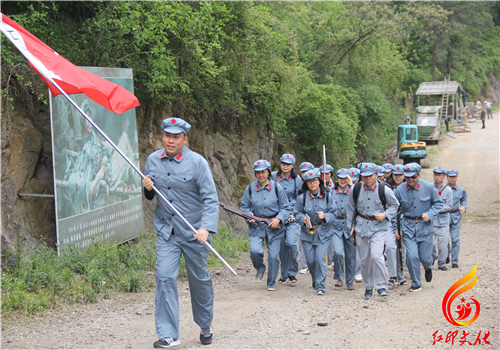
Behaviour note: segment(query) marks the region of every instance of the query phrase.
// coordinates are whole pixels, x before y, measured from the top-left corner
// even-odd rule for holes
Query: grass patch
[[[44,246],[29,254],[19,243],[16,251],[6,251],[2,258],[1,294],[2,298],[1,309],[3,317],[7,318],[16,314],[37,315],[60,304],[94,303],[101,299],[109,299],[111,291],[127,293],[136,293],[154,290],[156,269],[156,233],[147,233],[132,241],[118,246],[98,239],[84,252],[76,246],[69,246],[59,257],[54,249]],[[242,251],[249,251],[248,241],[245,237],[234,234],[224,226],[212,239],[212,245],[228,262],[238,260]],[[208,260],[209,269],[223,265],[216,257],[210,254]],[[187,276],[183,257],[180,264],[179,276]]]

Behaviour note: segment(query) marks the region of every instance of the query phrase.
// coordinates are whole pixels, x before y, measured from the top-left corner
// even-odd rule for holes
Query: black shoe
[[[280,278],[279,281],[279,283],[285,284],[287,281],[287,279],[285,278]]]
[[[154,344],[154,348],[167,348],[175,346],[180,345],[180,341],[179,339],[167,338],[169,337],[158,340]]]
[[[446,264],[449,264],[450,262],[450,257],[448,256],[446,260]]]
[[[213,335],[211,327],[209,330],[210,333],[209,336],[204,336],[203,333],[204,333],[203,330],[201,331],[200,336],[200,340],[203,345],[208,345],[212,343]]]
[[[443,267],[438,267],[439,270],[443,271],[447,271],[448,270],[446,266],[441,266]]]
[[[432,280],[432,269],[429,269],[425,271],[425,278],[426,282],[431,282]]]
[[[422,290],[421,286],[417,287],[410,286],[412,287],[409,288],[409,292],[417,292]]]
[[[295,276],[289,276],[289,279],[290,283],[297,283],[297,280]]]
[[[458,264],[452,264],[452,268],[458,268]]]
[[[397,278],[395,277],[391,277],[388,281],[388,285],[396,285],[397,283]]]

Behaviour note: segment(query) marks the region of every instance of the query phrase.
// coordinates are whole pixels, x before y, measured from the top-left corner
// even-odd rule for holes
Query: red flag
[[[115,113],[121,114],[132,108],[136,107],[140,105],[138,100],[134,95],[124,88],[105,79],[91,73],[74,65],[9,18],[1,13],[0,29],[28,60],[32,68],[36,70],[47,84],[53,96],[56,96],[62,93],[51,83],[55,81],[67,94],[84,93],[89,98]]]

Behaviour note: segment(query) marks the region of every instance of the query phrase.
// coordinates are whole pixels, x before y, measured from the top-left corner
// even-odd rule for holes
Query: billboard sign
[[[71,244],[85,249],[94,241],[102,239],[117,243],[125,242],[138,236],[144,231],[144,225],[141,190],[141,178],[123,158],[62,95],[54,97],[50,95],[50,104],[55,192],[58,252]],[[70,96],[80,107],[139,169],[138,139],[135,108],[120,115],[113,113],[82,94],[76,94]],[[132,69],[103,68],[99,67],[81,67],[94,74],[109,80],[134,93]]]

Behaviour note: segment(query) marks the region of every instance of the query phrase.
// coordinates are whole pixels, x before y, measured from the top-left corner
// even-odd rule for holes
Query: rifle
[[[219,202],[219,205],[225,210],[229,212],[250,220],[254,220],[257,222],[262,222],[268,225],[271,223],[271,219],[267,218],[263,218],[256,216],[250,214],[242,211],[229,205]],[[276,229],[281,229],[282,225],[279,223]]]
[[[353,240],[353,246],[356,247],[356,232],[354,227],[355,227],[357,215],[358,215],[357,207],[356,207],[353,213],[353,216],[351,224],[352,234],[351,236]]]
[[[405,271],[404,270],[403,266],[402,249],[401,242],[402,238],[401,223],[401,215],[402,215],[401,211],[398,211],[397,216],[397,231],[398,231],[400,235],[399,239],[397,239],[398,259],[400,264],[401,272]]]

